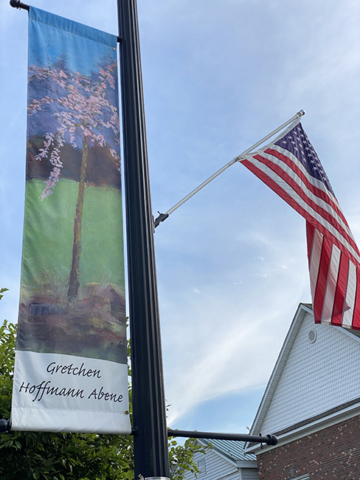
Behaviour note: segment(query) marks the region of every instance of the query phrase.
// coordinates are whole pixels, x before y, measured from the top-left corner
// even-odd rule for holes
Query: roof
[[[206,445],[212,444],[213,450],[221,454],[228,459],[234,461],[243,461],[256,460],[256,454],[245,454],[244,449],[246,443],[242,441],[232,440],[228,440],[210,439],[212,440],[204,439],[199,439],[198,441],[203,444]]]

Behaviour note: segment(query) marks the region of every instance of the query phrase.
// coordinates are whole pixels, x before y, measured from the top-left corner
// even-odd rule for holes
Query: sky
[[[165,212],[217,170],[290,118],[302,108],[306,111],[302,124],[321,161],[355,237],[360,245],[360,167],[358,146],[360,126],[360,5],[358,0],[270,0],[138,0],[145,104],[153,213]],[[175,212],[155,230],[155,242],[166,399],[169,405],[168,422],[172,428],[241,433],[251,426],[266,385],[299,302],[311,302],[307,265],[305,221],[241,164],[236,163]],[[27,46],[27,11],[10,8],[7,0],[0,0],[0,173],[0,247],[1,257],[0,286],[9,288],[0,305],[0,317],[17,322],[19,294],[25,175]],[[34,0],[30,5],[117,35],[116,0],[86,1],[72,0]]]

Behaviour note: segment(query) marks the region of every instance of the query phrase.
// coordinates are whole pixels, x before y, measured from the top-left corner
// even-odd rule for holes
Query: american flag
[[[360,329],[360,253],[348,224],[342,212],[323,167],[301,124],[296,121],[272,143],[254,153],[240,157],[239,161],[249,169],[306,219],[307,241],[311,290],[315,322],[340,326],[347,328]]]

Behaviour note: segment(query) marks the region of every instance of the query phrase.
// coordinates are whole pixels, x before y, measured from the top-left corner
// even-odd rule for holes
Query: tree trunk
[[[68,297],[70,301],[74,300],[77,296],[80,283],[79,282],[79,271],[81,247],[81,231],[83,207],[84,202],[85,184],[86,171],[88,151],[87,137],[84,137],[83,150],[82,157],[80,178],[76,211],[74,222],[74,239],[73,248],[71,269],[69,281]]]

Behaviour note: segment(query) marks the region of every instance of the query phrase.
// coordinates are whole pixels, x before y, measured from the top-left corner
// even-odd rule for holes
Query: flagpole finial
[[[298,117],[304,116],[306,112],[304,111],[306,110],[300,110],[297,114]]]

